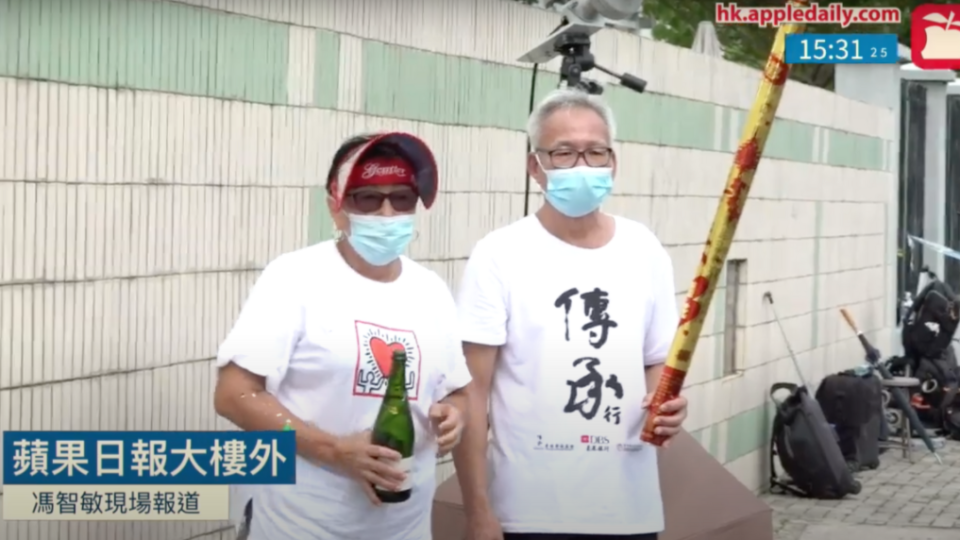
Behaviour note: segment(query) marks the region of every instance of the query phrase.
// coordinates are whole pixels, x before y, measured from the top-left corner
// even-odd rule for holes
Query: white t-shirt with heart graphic
[[[413,491],[410,501],[373,507],[355,480],[298,458],[296,486],[255,486],[246,491],[254,494],[250,540],[354,539],[421,540],[430,539],[430,517],[435,488],[436,442],[427,414],[430,406],[471,381],[456,328],[456,310],[451,293],[440,276],[406,257],[402,258],[403,270],[396,282],[384,283],[367,280],[348,267],[331,241],[283,255],[268,265],[254,286],[231,333],[219,348],[218,366],[231,362],[267,379],[267,390],[296,416],[335,436],[343,436],[371,428],[381,403],[394,349],[407,351],[407,387],[417,433],[411,476]]]

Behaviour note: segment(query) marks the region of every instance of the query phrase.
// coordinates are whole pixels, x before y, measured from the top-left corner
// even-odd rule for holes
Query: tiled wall
[[[431,213],[423,215],[412,253],[454,284],[476,239],[522,216],[524,204],[524,133],[531,69],[513,61],[557,25],[555,16],[505,0],[195,0],[191,4],[145,0],[0,0],[0,429],[209,429],[220,425],[211,411],[212,358],[262,265],[279,254],[330,236],[320,187],[326,166],[340,140],[359,131],[398,129],[419,133],[437,150],[444,190]],[[748,260],[744,294],[741,374],[722,377],[723,289],[716,296],[686,391],[693,404],[688,428],[749,487],[761,486],[769,421],[766,392],[773,382],[798,378],[761,295],[771,290],[794,350],[810,382],[860,359],[860,349],[837,317],[837,306],[849,306],[865,329],[886,339],[891,313],[888,216],[893,215],[893,113],[789,83],[731,256]],[[655,230],[674,257],[679,301],[691,277],[759,78],[753,70],[608,30],[595,38],[594,53],[609,68],[636,73],[649,81],[648,94],[638,95],[614,85],[605,92],[620,122],[618,183],[607,209],[643,221]],[[0,540],[71,538],[181,540],[215,530],[220,525],[140,525],[8,523],[0,528]],[[540,96],[556,84],[556,62],[536,82]]]

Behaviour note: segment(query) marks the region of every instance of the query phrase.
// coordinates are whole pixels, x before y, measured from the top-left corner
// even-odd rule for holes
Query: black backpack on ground
[[[821,408],[828,423],[834,426],[840,448],[844,458],[851,470],[874,469],[879,466],[880,442],[880,427],[883,420],[882,397],[882,387],[879,379],[870,371],[865,375],[858,375],[853,370],[849,370],[828,376],[823,380],[816,392],[816,399]]]
[[[953,397],[949,405],[945,405],[942,410],[942,420],[945,432],[948,437],[954,440],[960,440],[960,400],[957,399],[958,392],[958,388],[954,387],[951,392]]]
[[[886,422],[882,405],[882,396],[881,399],[881,404],[877,411],[863,427],[860,432],[859,438],[857,442],[857,455],[860,471],[865,469],[872,470],[878,468],[880,464],[880,456],[885,450],[880,444],[888,440],[888,427]]]
[[[951,287],[938,279],[934,279],[924,287],[915,299],[903,322],[901,336],[906,358],[940,358],[951,345],[953,337],[960,323],[960,307],[957,296]]]
[[[853,477],[841,452],[835,433],[828,423],[818,403],[809,394],[806,388],[790,383],[777,383],[770,388],[770,395],[776,407],[771,439],[770,472],[770,491],[776,493],[790,493],[801,496],[822,499],[840,499],[849,494],[858,494],[862,487]],[[778,477],[774,457],[778,459],[789,479]],[[780,402],[773,395],[781,390],[787,390],[791,394]]]
[[[909,373],[920,381],[920,388],[910,389],[918,415],[926,427],[937,430],[954,439],[960,440],[960,383],[960,369],[953,347],[949,346],[936,358],[903,356],[892,358],[887,362],[893,375],[902,376]],[[920,398],[917,402],[917,393]]]

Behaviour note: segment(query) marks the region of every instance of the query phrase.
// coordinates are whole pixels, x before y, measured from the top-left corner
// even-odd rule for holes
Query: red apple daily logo
[[[917,68],[928,70],[953,70],[960,69],[960,5],[922,4],[914,8],[911,14],[911,59]]]

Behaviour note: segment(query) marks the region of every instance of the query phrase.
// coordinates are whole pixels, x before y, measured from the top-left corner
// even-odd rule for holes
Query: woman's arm
[[[216,412],[246,431],[281,430],[288,424],[295,431],[297,454],[312,462],[333,466],[359,481],[372,504],[381,504],[371,486],[378,485],[392,489],[399,488],[406,475],[388,462],[400,460],[400,455],[393,450],[371,444],[369,431],[336,438],[295,416],[279,402],[274,393],[279,392],[298,344],[303,337],[304,311],[301,299],[304,269],[310,269],[294,252],[280,257],[268,265],[255,284],[232,330],[218,351],[217,364],[219,370],[214,400]]]
[[[295,416],[271,394],[266,392],[266,379],[229,362],[220,369],[214,396],[214,404],[216,412],[245,431],[268,431],[281,430],[288,424],[295,431],[297,452],[307,460],[331,465],[337,462],[338,448],[338,438],[304,422]]]
[[[299,291],[293,288],[301,277],[303,265],[295,253],[280,256],[267,266],[254,284],[233,328],[219,348],[217,362],[219,369],[214,396],[214,406],[217,413],[242,429],[248,431],[265,431],[282,430],[288,423],[295,431],[298,454],[309,460],[330,464],[337,459],[337,438],[306,423],[285,408],[269,390],[277,391],[286,373],[290,360],[303,333],[303,312]]]

